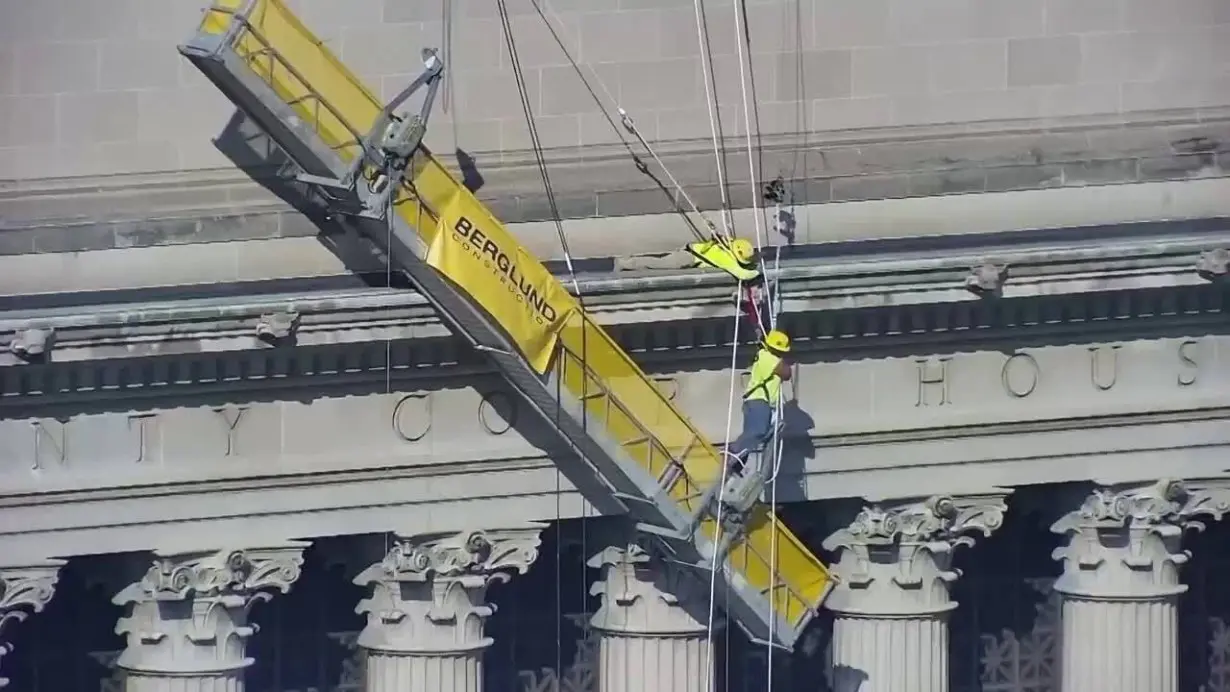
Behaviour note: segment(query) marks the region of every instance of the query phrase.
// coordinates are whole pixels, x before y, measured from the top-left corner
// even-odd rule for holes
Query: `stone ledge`
[[[1230,110],[1202,112],[1189,111],[1134,114],[1130,123],[1118,118],[1088,118],[1058,123],[1015,121],[955,127],[904,128],[827,133],[823,136],[765,138],[758,157],[766,178],[781,174],[791,179],[795,204],[899,198],[1227,176],[1230,172]],[[0,254],[69,251],[110,247],[225,239],[238,232],[245,238],[270,237],[269,233],[309,234],[309,225],[283,219],[292,207],[236,170],[117,177],[101,180],[18,181],[0,189]],[[572,219],[674,212],[678,195],[655,184],[637,169],[628,154],[596,149],[585,155],[554,153],[551,172],[560,214]],[[479,155],[478,170],[484,180],[478,195],[507,223],[550,220],[548,204],[534,165],[511,158],[486,166]],[[712,152],[692,141],[662,144],[659,153],[700,209],[719,209],[722,200]],[[726,156],[728,198],[734,208],[749,208],[760,189],[749,181],[745,152],[732,142]],[[76,229],[50,242],[33,237],[70,224]],[[252,231],[235,231],[237,225],[254,224]],[[199,223],[190,230],[187,218],[195,218]]]

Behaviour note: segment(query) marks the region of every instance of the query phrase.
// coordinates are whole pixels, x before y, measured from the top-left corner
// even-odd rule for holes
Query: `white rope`
[[[731,239],[730,206],[724,172],[725,164],[719,139],[719,114],[712,81],[711,64],[712,58],[706,24],[703,14],[702,0],[694,0],[694,10],[696,22],[698,43],[701,53],[701,61],[707,106],[722,209],[721,219],[723,236],[727,239]]]
[[[746,144],[752,193],[751,197],[757,245],[758,250],[763,250],[763,221],[758,201],[759,185],[753,150],[752,125],[747,73],[750,56],[745,61],[745,46],[743,25],[741,19],[743,15],[742,8],[742,0],[732,0],[735,18],[735,33],[739,70],[742,102],[744,117]]]
[[[713,676],[712,660],[713,656],[714,619],[716,599],[716,586],[719,569],[725,569],[718,561],[718,549],[723,539],[722,522],[724,493],[727,480],[729,446],[733,425],[733,410],[736,397],[738,380],[737,360],[739,343],[738,334],[741,316],[740,303],[742,290],[742,281],[735,297],[735,314],[731,353],[729,397],[723,451],[719,459],[721,467],[715,517],[716,524],[709,590],[709,602],[707,626],[707,638],[705,670],[707,675]],[[712,690],[712,682],[706,688]]]
[[[765,301],[769,313],[767,317],[769,329],[776,329],[775,302],[770,278],[763,275],[765,235],[762,213],[758,203],[759,185],[753,150],[752,121],[748,91],[748,66],[750,54],[745,61],[745,48],[741,0],[732,0],[734,12],[735,36],[738,59],[746,145],[749,169],[753,218],[757,250],[761,261]],[[778,527],[776,495],[776,478],[779,471],[783,444],[780,428],[782,409],[780,396],[774,413],[772,442],[766,441],[766,447],[772,443],[775,452],[770,502],[772,535],[770,550],[770,578],[769,601],[772,610],[776,592],[776,583],[778,579],[776,554]],[[766,644],[766,690],[772,690],[774,652],[772,646],[776,621],[775,613],[769,613],[769,633]],[[756,312],[762,333],[767,333],[765,326],[766,317],[757,308]]]

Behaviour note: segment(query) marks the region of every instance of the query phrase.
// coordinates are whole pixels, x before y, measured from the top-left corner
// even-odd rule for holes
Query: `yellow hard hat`
[[[772,330],[765,335],[763,342],[765,348],[778,353],[789,353],[791,346],[790,339],[787,334],[779,330]]]
[[[752,261],[755,253],[755,249],[751,242],[745,239],[739,238],[733,240],[730,244],[730,249],[732,254],[737,261],[741,263],[748,263]]]

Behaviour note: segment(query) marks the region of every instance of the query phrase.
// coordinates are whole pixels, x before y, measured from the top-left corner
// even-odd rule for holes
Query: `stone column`
[[[23,621],[32,613],[41,612],[54,595],[54,591],[63,562],[51,561],[40,564],[23,566],[0,566],[0,660],[14,648],[6,639],[11,633],[11,626]],[[6,687],[10,681],[0,675],[0,688]]]
[[[624,547],[609,547],[593,557],[587,565],[602,570],[602,578],[591,587],[591,594],[601,595],[601,606],[591,620],[591,625],[599,634],[598,692],[710,692],[713,688],[714,652],[708,625],[708,588],[694,576],[652,557],[639,545],[631,544]],[[720,630],[722,624],[720,611],[714,611],[714,631]]]
[[[483,692],[482,654],[493,642],[484,633],[485,621],[497,608],[486,602],[487,589],[492,583],[509,581],[512,572],[525,574],[537,558],[543,524],[535,524],[519,528],[436,533],[394,537],[391,548],[381,561],[370,566],[355,577],[355,584],[372,587],[372,596],[360,602],[356,610],[368,617],[357,643],[366,650],[365,689],[369,692]],[[542,633],[525,633],[532,637]]]
[[[1220,518],[1230,507],[1209,492],[1194,490],[1179,481],[1162,481],[1145,487],[1111,486],[1094,490],[1078,510],[1068,513],[1052,526],[1052,531],[1068,536],[1067,545],[1054,551],[1054,558],[1063,562],[1063,573],[1053,588],[1062,595],[1062,629],[1061,691],[1074,692],[1104,689],[1120,692],[1175,692],[1178,684],[1177,651],[1177,600],[1187,587],[1180,583],[1179,568],[1190,556],[1180,548],[1183,531],[1204,526],[1193,519],[1201,514]]]
[[[271,547],[191,551],[156,551],[152,564],[142,577],[116,594],[113,603],[127,607],[128,614],[119,620],[115,632],[126,636],[126,647],[116,662],[128,692],[240,692],[244,689],[243,670],[254,662],[245,655],[246,640],[258,630],[247,618],[252,605],[272,598],[268,588],[286,593],[299,577],[305,543],[295,542]]]
[[[973,545],[974,539],[965,534],[978,532],[986,536],[1001,525],[1006,508],[1001,495],[958,498],[940,497],[879,503],[864,507],[849,526],[830,535],[823,544],[826,549],[840,554],[834,568],[841,581],[826,603],[835,616],[831,650],[831,688],[836,692],[946,692],[949,688],[948,651],[949,642],[948,615],[958,605],[950,598],[949,587],[961,574],[951,566],[954,548]]]

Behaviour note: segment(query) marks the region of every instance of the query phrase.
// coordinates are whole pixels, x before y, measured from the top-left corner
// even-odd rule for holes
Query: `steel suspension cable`
[[[672,186],[686,204],[688,209],[704,223],[712,235],[717,235],[717,228],[698,207],[693,199],[639,130],[630,114],[624,109],[598,73],[590,66],[592,79],[619,115],[623,128],[637,140],[667,177]],[[605,119],[628,150],[639,170],[648,174],[648,168],[626,139],[587,75],[575,58],[552,21],[563,24],[558,15],[547,4],[545,13],[543,0],[530,0],[535,10],[546,26],[572,68],[578,76]],[[707,240],[688,219],[689,226],[700,240]]]
[[[566,234],[563,227],[529,97],[505,0],[497,0],[499,13],[523,112],[539,172],[576,297],[583,313],[585,309],[583,296],[573,262]],[[556,546],[556,615],[555,619],[556,633],[556,676],[563,674],[562,649],[563,603],[562,568],[562,472],[557,466],[555,495],[556,505],[555,540]],[[585,361],[587,354],[585,335],[586,330],[582,330],[581,360]]]
[[[750,46],[745,46],[745,33],[742,21],[743,13],[743,0],[732,0],[734,11],[735,39],[738,61],[747,155],[749,168],[750,184],[752,189],[751,200],[757,250],[763,265],[764,234],[762,212],[759,205],[759,188],[758,175],[753,148],[752,129],[752,122],[748,89],[748,74],[750,66]],[[764,282],[766,296],[770,309],[773,304],[770,283],[766,275]],[[769,329],[775,328],[775,318],[770,310],[768,321]],[[764,316],[759,316],[761,331],[766,333]],[[749,49],[745,60],[745,47]]]
[[[728,241],[732,236],[730,217],[730,207],[729,196],[725,178],[725,147],[719,132],[720,116],[717,105],[716,90],[713,83],[712,54],[703,7],[702,0],[694,0],[694,11],[696,22],[698,43],[701,53],[700,58],[715,161],[721,204],[722,233]]]
[[[724,537],[722,525],[724,495],[728,478],[730,437],[732,432],[734,403],[737,394],[738,370],[739,327],[742,313],[740,306],[743,285],[740,281],[734,303],[734,330],[732,336],[728,406],[726,421],[723,452],[720,458],[721,470],[719,478],[719,488],[716,500],[714,548],[710,568],[709,601],[706,640],[706,660],[704,669],[707,675],[713,676],[714,621],[716,600],[716,585],[718,573],[724,567],[718,563],[719,554],[717,549]]]

